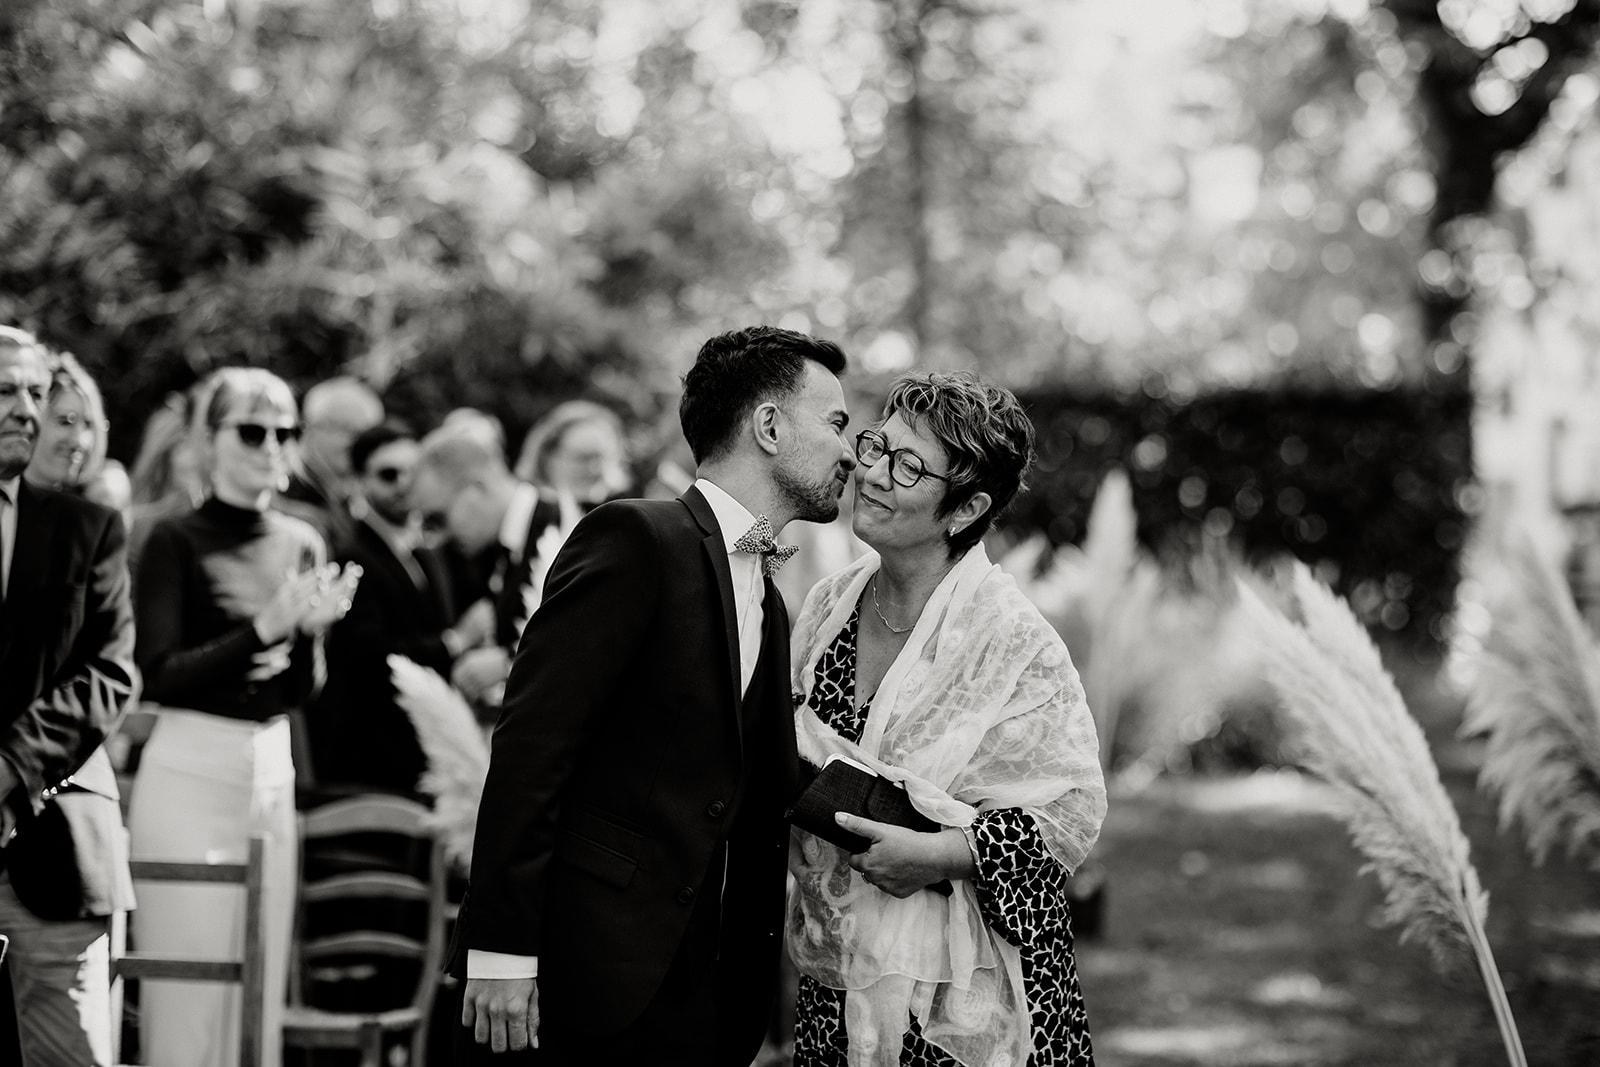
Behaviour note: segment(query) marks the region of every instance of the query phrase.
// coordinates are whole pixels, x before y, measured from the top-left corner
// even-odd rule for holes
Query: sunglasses
[[[398,483],[403,477],[409,473],[407,469],[396,467],[380,467],[367,472],[379,481],[388,484]]]
[[[268,426],[260,423],[244,422],[223,424],[234,429],[241,443],[250,448],[262,448],[266,442],[268,434],[272,434],[280,447],[299,439],[302,430],[298,425],[286,426]]]

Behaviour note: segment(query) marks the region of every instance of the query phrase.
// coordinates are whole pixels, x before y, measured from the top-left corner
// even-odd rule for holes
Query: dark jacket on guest
[[[437,553],[421,548],[405,559],[371,522],[358,518],[353,539],[342,560],[361,565],[363,572],[349,613],[329,630],[326,646],[329,679],[308,721],[318,784],[324,787],[352,786],[413,795],[426,762],[408,715],[398,704],[386,657],[398,653],[449,678],[451,658],[440,636],[455,619],[445,566]]]
[[[16,835],[0,856],[19,901],[42,920],[57,921],[107,915],[133,906],[117,783],[102,744],[138,697],[139,677],[134,665],[134,629],[123,522],[115,512],[66,493],[38,488],[18,482],[15,542],[5,597],[0,604],[0,753],[23,781],[5,800],[19,820]]]

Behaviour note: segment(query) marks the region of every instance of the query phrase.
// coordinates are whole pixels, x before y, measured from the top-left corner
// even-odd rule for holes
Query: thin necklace
[[[889,622],[882,611],[877,595],[876,574],[872,580],[872,598],[874,610],[877,616],[883,624],[890,632],[898,635],[909,632],[915,626],[915,621],[903,628],[897,627]]]

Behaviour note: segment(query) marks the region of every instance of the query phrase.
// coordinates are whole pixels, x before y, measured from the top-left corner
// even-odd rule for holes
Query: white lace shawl
[[[1106,808],[1095,730],[1076,671],[1060,637],[979,545],[968,551],[936,589],[873,698],[859,745],[849,743],[822,722],[808,706],[816,663],[849,618],[880,559],[872,552],[818,583],[806,599],[793,636],[794,687],[804,700],[795,713],[800,755],[819,766],[830,754],[843,753],[904,784],[916,808],[943,825],[966,827],[980,811],[1019,807],[1032,816],[1051,854],[1070,871],[1080,864],[1096,840]],[[985,1067],[1023,1067],[1031,1047],[1030,1018],[1022,982],[1020,952],[985,925],[971,880],[956,881],[952,897],[921,891],[901,901],[867,884],[849,866],[845,852],[805,832],[794,831],[790,865],[797,882],[788,917],[789,949],[800,971],[828,987],[844,990],[851,1067],[897,1064],[910,1013],[916,1014],[926,1038],[964,1064]]]

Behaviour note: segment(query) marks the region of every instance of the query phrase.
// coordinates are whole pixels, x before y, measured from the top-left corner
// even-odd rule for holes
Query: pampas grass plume
[[[1441,966],[1460,945],[1471,949],[1484,979],[1511,1064],[1526,1063],[1484,929],[1488,900],[1469,857],[1469,848],[1419,725],[1408,712],[1371,639],[1350,608],[1299,564],[1294,564],[1284,599],[1288,612],[1268,601],[1272,594],[1245,580],[1239,583],[1240,607],[1258,641],[1268,679],[1278,691],[1294,748],[1306,769],[1332,784],[1353,839],[1385,892],[1384,919],[1402,929],[1402,940],[1419,939],[1429,946]]]
[[[1487,738],[1480,783],[1497,796],[1501,827],[1520,824],[1536,863],[1557,849],[1600,869],[1600,651],[1580,616],[1563,581],[1530,540],[1523,539],[1497,552],[1478,557],[1479,578],[1485,585],[1488,626],[1472,656],[1463,733]]]
[[[469,868],[476,822],[489,763],[489,741],[463,697],[436,672],[400,655],[390,655],[387,660],[400,704],[414,726],[427,763],[418,788],[434,798],[432,823],[444,843],[447,856],[463,870]]]

